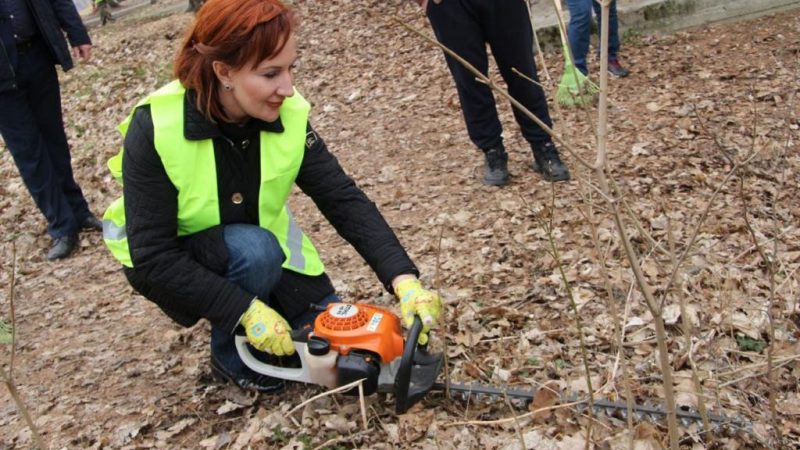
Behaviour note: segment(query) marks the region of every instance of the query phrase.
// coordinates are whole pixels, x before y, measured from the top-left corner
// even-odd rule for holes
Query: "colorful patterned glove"
[[[428,343],[428,331],[435,325],[441,314],[442,305],[439,296],[435,293],[422,288],[420,281],[415,278],[409,278],[399,282],[394,288],[395,292],[401,303],[401,311],[402,319],[406,327],[410,327],[413,323],[415,316],[419,316],[423,324],[423,329],[418,341],[422,346]]]
[[[243,315],[240,321],[245,330],[246,336],[250,344],[258,350],[279,356],[290,355],[295,352],[295,347],[290,334],[290,327],[286,320],[277,312],[256,298]]]

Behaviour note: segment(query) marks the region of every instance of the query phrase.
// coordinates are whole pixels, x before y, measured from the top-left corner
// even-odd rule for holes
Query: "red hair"
[[[248,64],[253,67],[262,61],[280,53],[297,24],[294,12],[278,0],[207,0],[197,13],[194,25],[187,32],[182,45],[175,58],[173,73],[185,88],[194,90],[197,94],[196,106],[210,120],[227,118],[219,99],[220,84],[213,70],[213,61],[219,61],[238,71]]]

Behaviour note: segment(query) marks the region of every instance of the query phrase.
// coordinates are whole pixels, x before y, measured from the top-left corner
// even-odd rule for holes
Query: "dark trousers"
[[[490,47],[501,74],[507,85],[509,94],[529,110],[547,126],[552,127],[546,97],[541,87],[512,72],[513,67],[533,80],[538,80],[533,53],[533,32],[525,0],[445,0],[438,4],[428,1],[427,14],[437,39],[484,74],[488,74],[487,42]],[[491,89],[476,80],[474,74],[448,55],[447,63],[455,82],[469,135],[474,144],[484,151],[502,145],[502,129]],[[514,108],[514,115],[524,137],[528,142],[537,144],[550,141],[550,137],[532,120]]]
[[[59,84],[54,63],[45,44],[40,41],[23,50],[19,55],[19,61],[16,71],[17,88],[0,93],[0,133],[16,164],[23,180],[38,207],[44,215],[48,223],[48,233],[54,238],[76,233],[81,222],[91,215],[86,201],[73,176],[70,153],[63,125]]]

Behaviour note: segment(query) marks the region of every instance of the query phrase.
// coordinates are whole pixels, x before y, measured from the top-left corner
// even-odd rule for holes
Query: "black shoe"
[[[82,221],[80,225],[81,229],[97,231],[102,231],[103,227],[102,222],[98,218],[93,215],[90,215]]]
[[[509,174],[507,168],[507,164],[508,156],[504,149],[501,147],[487,150],[484,152],[485,156],[484,173],[483,184],[494,186],[502,186],[507,184],[509,179]]]
[[[627,77],[630,72],[622,66],[618,60],[608,60],[608,70],[609,74],[618,77]]]
[[[72,253],[78,241],[78,237],[76,233],[71,235],[63,236],[55,239],[53,245],[49,250],[46,258],[50,261],[66,258]]]
[[[248,370],[249,374],[245,375],[235,376],[223,367],[212,355],[210,360],[211,372],[213,377],[219,381],[224,382],[230,382],[242,389],[267,394],[274,394],[283,391],[285,387],[284,381],[280,379],[264,375]]]
[[[533,156],[534,160],[533,164],[533,168],[536,172],[540,173],[545,180],[553,182],[562,181],[566,181],[570,179],[570,173],[567,167],[560,159],[558,151],[553,142],[548,142],[544,144],[532,144]]]

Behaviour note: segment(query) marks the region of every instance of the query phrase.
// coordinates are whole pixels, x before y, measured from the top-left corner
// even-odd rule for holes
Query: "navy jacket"
[[[73,67],[73,63],[70,53],[70,49],[64,37],[65,31],[69,40],[70,46],[74,47],[91,43],[88,33],[72,0],[26,0],[28,6],[39,31],[39,36],[51,51],[54,64],[60,64],[65,72]],[[16,87],[15,75],[18,59],[9,15],[4,6],[4,2],[0,2],[0,92],[12,89]]]

